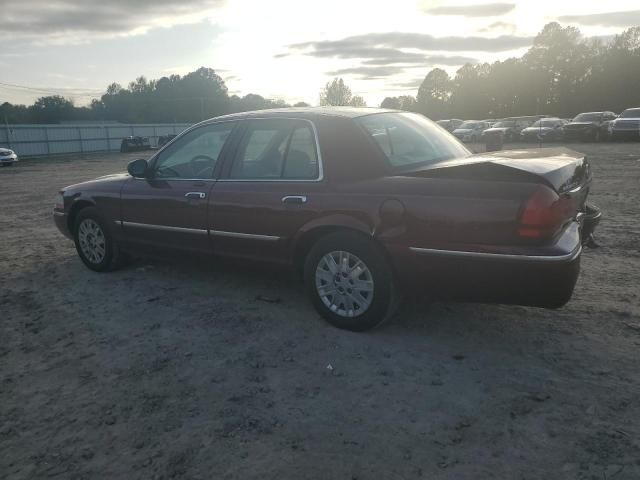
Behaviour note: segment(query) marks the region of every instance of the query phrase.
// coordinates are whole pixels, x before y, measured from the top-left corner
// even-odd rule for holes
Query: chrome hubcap
[[[93,219],[87,218],[80,223],[78,231],[78,238],[81,250],[85,257],[93,264],[98,264],[102,262],[105,256],[106,250],[104,233],[99,225]]]
[[[373,301],[374,287],[373,276],[365,263],[355,255],[344,251],[333,251],[323,256],[320,260],[316,269],[315,276],[316,290],[323,303],[333,312],[344,317],[355,317],[367,311]]]

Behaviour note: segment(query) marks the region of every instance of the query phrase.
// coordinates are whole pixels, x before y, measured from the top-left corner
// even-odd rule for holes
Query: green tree
[[[366,102],[362,96],[353,96],[350,101],[349,105],[353,107],[367,107]]]
[[[405,111],[416,112],[417,110],[417,101],[415,97],[408,95],[398,96],[398,98],[400,105],[400,109]]]
[[[380,107],[382,108],[399,110],[400,108],[400,101],[398,97],[387,97],[381,102]]]
[[[74,116],[74,105],[72,101],[63,97],[58,95],[50,96],[38,98],[30,109],[32,113],[32,120],[36,123],[56,123],[63,119],[72,120]]]
[[[346,106],[350,105],[352,98],[352,91],[344,82],[342,78],[334,78],[332,82],[326,84],[326,85],[320,94],[320,105],[325,106]]]
[[[419,111],[429,117],[435,120],[443,118],[448,114],[448,103],[451,92],[451,80],[448,74],[443,70],[439,68],[435,68],[429,72],[418,89],[417,102]]]

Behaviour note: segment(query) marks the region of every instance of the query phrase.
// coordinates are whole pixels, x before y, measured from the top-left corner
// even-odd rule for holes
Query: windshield
[[[635,108],[633,109],[629,109],[624,111],[620,116],[620,118],[640,118],[640,108]]]
[[[530,127],[533,128],[552,128],[558,125],[560,121],[556,120],[538,120]]]
[[[476,128],[481,125],[479,124],[482,122],[476,121],[466,121],[462,123],[458,128],[463,129],[471,129]]]
[[[517,126],[515,121],[500,121],[493,125],[493,128],[508,128]]]
[[[432,122],[421,115],[410,113],[385,113],[362,116],[355,119],[375,141],[384,153],[392,167],[412,167],[420,165],[427,165],[444,160],[467,157],[471,153],[458,140],[438,127]]]
[[[573,120],[573,122],[595,122],[600,120],[602,114],[598,113],[584,113],[576,116]]]

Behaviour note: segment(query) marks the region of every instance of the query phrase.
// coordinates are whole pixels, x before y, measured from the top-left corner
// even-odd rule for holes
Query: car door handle
[[[303,204],[307,202],[307,197],[302,195],[291,195],[289,196],[285,196],[281,199],[282,203],[289,204]]]
[[[190,198],[205,199],[206,197],[206,193],[202,192],[189,192],[184,195],[186,198]]]

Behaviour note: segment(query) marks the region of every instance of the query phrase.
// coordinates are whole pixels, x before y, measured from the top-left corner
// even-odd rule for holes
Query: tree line
[[[230,113],[288,106],[284,101],[268,99],[256,94],[248,94],[242,97],[230,95],[224,81],[213,69],[202,67],[183,76],[173,75],[154,80],[141,76],[124,87],[116,83],[110,84],[100,99],[94,99],[87,107],[76,107],[71,99],[56,95],[38,98],[31,106],[3,103],[0,107],[0,121],[11,123],[57,123],[61,121],[117,121],[125,123],[192,123],[208,118]],[[308,105],[301,101],[298,106]]]
[[[583,38],[576,27],[564,27],[554,22],[546,25],[535,38],[531,47],[521,58],[511,58],[490,64],[464,64],[452,77],[442,69],[436,68],[430,71],[422,82],[415,97],[386,97],[380,106],[420,112],[435,120],[449,118],[475,119],[498,118],[520,115],[546,114],[561,117],[571,117],[580,112],[609,110],[618,113],[627,108],[640,106],[640,27],[633,27],[609,39]]]
[[[491,63],[465,64],[452,77],[444,70],[436,68],[427,73],[415,96],[386,97],[380,106],[422,113],[435,120],[445,118],[495,118],[518,115],[545,114],[569,117],[584,111],[611,110],[617,112],[640,104],[640,27],[633,27],[608,40],[583,38],[578,29],[553,23],[546,24],[524,56]],[[230,95],[224,81],[213,69],[202,67],[183,76],[173,75],[155,80],[139,77],[126,87],[113,82],[101,97],[85,107],[77,107],[71,100],[58,95],[42,97],[29,106],[6,103],[0,104],[0,123],[57,123],[61,121],[118,121],[126,123],[190,123],[223,114],[289,106],[285,101],[265,98],[256,94]],[[320,91],[320,105],[366,106],[364,99],[352,92],[342,79],[336,78]],[[293,106],[308,106],[304,101]]]

